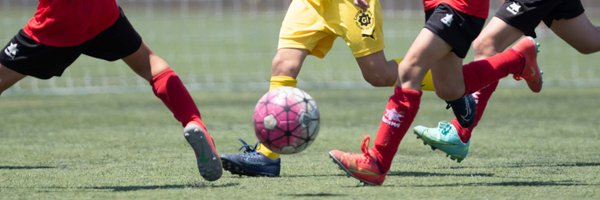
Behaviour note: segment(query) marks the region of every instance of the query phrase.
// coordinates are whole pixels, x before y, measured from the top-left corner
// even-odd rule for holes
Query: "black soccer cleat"
[[[244,153],[230,154],[225,154],[221,155],[221,160],[223,164],[223,168],[233,174],[251,176],[257,176],[278,177],[280,174],[281,162],[280,158],[272,160],[266,156],[261,153],[256,151],[256,144],[254,148],[250,147],[247,143],[240,139],[243,145],[240,149],[244,149]]]
[[[474,98],[473,98],[471,94],[468,94],[456,100],[450,101],[446,101],[449,105],[445,108],[447,109],[452,108],[454,114],[458,121],[461,126],[467,128],[472,126],[475,121],[476,117],[476,103]]]

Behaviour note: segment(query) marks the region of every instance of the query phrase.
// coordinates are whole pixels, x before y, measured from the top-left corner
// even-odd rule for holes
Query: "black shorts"
[[[426,11],[426,22],[425,27],[441,38],[451,46],[453,51],[458,57],[463,58],[466,56],[473,40],[479,35],[485,23],[485,19],[465,14],[456,10],[445,4],[439,4],[436,8]]]
[[[504,21],[508,24],[522,31],[525,35],[529,36],[536,37],[535,29],[542,20],[550,28],[553,20],[566,19],[571,19],[584,13],[584,8],[580,0],[507,0],[499,9],[494,16]]]
[[[141,46],[142,40],[139,34],[137,33],[121,10],[120,16],[112,26],[100,33],[95,37],[79,45],[71,47],[57,47],[44,45],[37,42],[20,30],[16,36],[14,36],[2,50],[0,54],[0,63],[5,66],[19,73],[30,76],[42,79],[48,79],[54,76],[61,76],[65,69],[69,66],[82,54],[109,61],[114,61],[132,54]]]

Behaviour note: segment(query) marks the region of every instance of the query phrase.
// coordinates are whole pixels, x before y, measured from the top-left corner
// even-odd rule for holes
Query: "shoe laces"
[[[255,153],[256,151],[257,145],[258,147],[258,142],[253,146],[255,147],[252,147],[246,143],[243,139],[239,138],[239,141],[243,144],[241,145],[243,146],[238,149],[240,150],[244,149],[244,153]]]
[[[361,144],[361,150],[365,159],[364,159],[361,161],[367,163],[371,162],[374,157],[372,157],[369,151],[370,137],[370,135],[367,135],[362,139]]]
[[[452,125],[450,123],[446,122],[439,122],[438,127],[439,132],[444,135],[448,134],[450,131],[452,127],[451,127]]]
[[[370,139],[370,135],[367,135],[362,139],[361,144],[361,150],[363,153],[364,159],[360,159],[356,160],[359,162],[366,163],[372,165],[376,165],[379,170],[379,163],[376,158],[377,157],[372,156],[369,150]]]
[[[370,137],[371,136],[367,135],[362,139],[361,144],[361,150],[365,156],[370,157],[370,156],[368,151],[370,142]]]

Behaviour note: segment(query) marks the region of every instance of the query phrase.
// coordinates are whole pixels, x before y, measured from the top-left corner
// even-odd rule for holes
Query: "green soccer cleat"
[[[425,145],[430,145],[433,150],[438,149],[446,153],[453,160],[455,160],[460,163],[467,156],[469,148],[470,141],[466,143],[462,142],[459,136],[456,128],[450,123],[446,121],[440,121],[437,128],[429,128],[422,126],[417,126],[412,129],[417,136],[417,138],[422,140]]]

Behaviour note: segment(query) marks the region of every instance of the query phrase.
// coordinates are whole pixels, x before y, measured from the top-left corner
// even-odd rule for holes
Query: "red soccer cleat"
[[[353,177],[366,184],[373,185],[382,185],[383,182],[387,173],[380,170],[379,164],[374,156],[371,155],[368,150],[368,145],[370,141],[370,137],[367,135],[362,141],[361,145],[361,149],[364,154],[347,153],[337,150],[333,150],[329,152],[329,155],[337,165],[349,175]]]
[[[530,90],[536,93],[540,92],[542,88],[543,83],[542,76],[542,72],[539,68],[537,61],[537,56],[539,44],[531,37],[525,37],[517,42],[512,48],[516,52],[524,58],[525,64],[521,73],[519,74],[513,74],[514,79],[518,80],[525,79]]]

